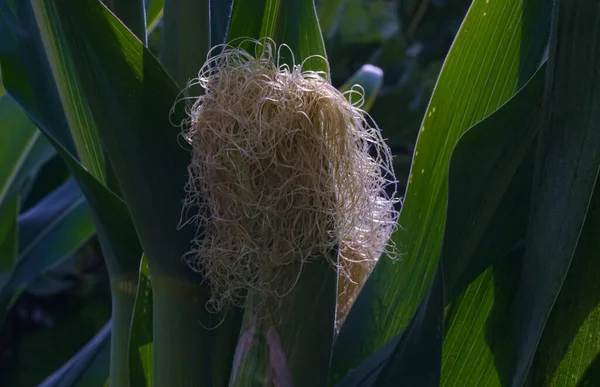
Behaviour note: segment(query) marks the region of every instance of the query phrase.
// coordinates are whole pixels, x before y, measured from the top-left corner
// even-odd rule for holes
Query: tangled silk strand
[[[244,304],[248,291],[265,296],[280,296],[291,290],[304,263],[319,259],[327,259],[344,275],[350,277],[350,265],[358,263],[372,266],[386,248],[397,219],[393,195],[385,192],[389,185],[395,185],[390,152],[377,127],[369,125],[370,118],[317,72],[302,70],[301,65],[279,65],[278,49],[271,40],[254,41],[255,56],[238,47],[220,46],[217,54],[211,54],[191,85],[199,85],[204,91],[189,108],[189,118],[185,124],[185,139],[193,146],[182,221],[196,224],[197,230],[192,249],[186,257],[190,266],[204,275],[212,290],[211,308],[218,310],[228,304]],[[282,280],[283,270],[293,264],[298,268],[298,275]],[[329,253],[336,247],[339,252],[337,258]]]

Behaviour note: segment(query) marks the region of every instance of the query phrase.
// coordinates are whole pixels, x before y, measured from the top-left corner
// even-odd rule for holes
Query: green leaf
[[[500,386],[501,374],[506,373],[505,357],[494,357],[503,346],[500,335],[489,336],[492,331],[500,328],[506,322],[504,316],[514,294],[513,289],[516,279],[513,272],[519,266],[519,262],[522,257],[522,251],[517,251],[511,255],[504,257],[478,277],[468,288],[455,299],[455,303],[448,312],[446,336],[443,349],[442,386],[452,386],[456,385],[475,386],[482,384]]]
[[[50,135],[46,132],[49,141],[56,149],[66,163],[73,174],[82,185],[85,194],[94,211],[93,215],[109,272],[114,279],[115,284],[128,281],[128,274],[135,263],[135,254],[141,254],[138,240],[125,204],[92,176]],[[129,311],[124,310],[120,306],[128,297],[117,291],[113,296],[114,311],[119,317],[119,322],[125,321],[124,326],[115,326],[115,332],[119,335],[123,335],[123,331],[128,335],[130,323],[129,319],[133,309],[133,299]],[[120,347],[127,348],[128,340],[122,340],[111,348],[116,353],[120,353]],[[126,370],[128,364],[124,364]],[[13,281],[13,289],[14,283],[19,281]]]
[[[17,105],[7,96],[1,96],[0,101],[0,120],[1,124],[0,137],[0,289],[9,279],[16,265],[18,244],[17,219],[19,212],[20,195],[25,187],[26,182],[35,174],[42,164],[46,162],[53,154],[53,150]]]
[[[347,92],[357,85],[361,87],[357,91],[363,93],[361,108],[366,111],[369,111],[372,106],[383,83],[383,71],[378,67],[368,64],[361,66],[361,68],[338,89],[342,92]],[[359,97],[353,93],[349,93],[348,97],[351,103],[358,103]]]
[[[164,0],[150,0],[150,4],[147,9],[146,16],[146,23],[147,35],[150,35],[155,29],[162,19],[163,18]]]
[[[214,322],[203,306],[207,298],[207,289],[200,285],[202,279],[184,263],[182,257],[188,250],[193,233],[191,227],[178,228],[184,191],[189,153],[180,144],[180,129],[173,126],[172,122],[181,122],[184,116],[180,105],[170,113],[179,90],[149,51],[101,4],[93,0],[73,2],[62,1],[44,1],[45,6],[52,8],[59,19],[55,21],[66,31],[66,48],[73,57],[78,78],[82,80],[82,89],[87,96],[94,96],[94,104],[90,106],[105,147],[127,203],[147,258],[152,278],[154,301],[154,384],[165,385],[185,376],[186,382],[195,385],[215,376],[212,372],[221,362],[229,362],[230,358],[221,356],[202,363],[197,360],[202,354],[211,353],[210,347],[220,345],[218,334],[228,337],[239,328],[229,317],[219,329],[211,331],[201,329],[200,323],[208,325]],[[180,344],[185,350],[173,352]]]
[[[128,337],[134,302],[127,290],[135,286],[130,286],[132,267],[136,261],[136,254],[141,254],[141,248],[127,208],[123,202],[92,176],[58,143],[51,137],[47,137],[67,164],[73,174],[81,184],[82,190],[89,203],[94,210],[93,214],[106,265],[111,279],[113,310],[113,317],[116,321],[113,331],[111,351],[111,374],[111,379],[127,378]]]
[[[306,386],[323,386],[329,383],[329,364],[333,333],[336,296],[336,274],[326,261],[306,264],[293,290],[279,301],[281,306],[269,318],[261,320],[247,309],[239,340],[232,372],[231,386],[247,386],[258,379],[267,384],[280,380],[287,385]],[[291,270],[300,270],[296,266]]]
[[[497,385],[555,385],[597,384],[598,376],[588,366],[593,367],[598,353],[596,322],[598,299],[595,289],[597,244],[597,195],[593,194],[600,161],[600,152],[597,146],[600,134],[593,122],[599,113],[593,101],[600,85],[595,69],[598,50],[594,43],[599,31],[594,30],[599,16],[596,9],[582,3],[560,4],[555,21],[555,40],[551,51],[544,116],[545,121],[540,134],[537,175],[534,186],[533,206],[526,251],[499,262],[469,287],[451,314],[451,327],[446,343],[452,356],[459,361],[448,362],[448,384],[483,383]],[[574,51],[571,42],[581,32],[587,36]],[[522,188],[520,195],[528,194]],[[596,34],[589,38],[589,31]]]
[[[520,278],[526,279],[519,282],[506,328],[510,333],[512,345],[508,355],[511,360],[509,364],[512,385],[523,385],[540,341],[543,331],[580,243],[584,243],[581,234],[590,206],[600,167],[600,128],[597,123],[600,118],[598,99],[600,95],[600,77],[597,70],[600,56],[600,12],[597,5],[586,1],[561,1],[555,3],[546,97],[543,114],[544,124],[541,131],[538,152],[527,248]],[[590,351],[579,352],[577,360],[583,367],[591,362],[597,350],[589,347]],[[573,373],[582,374],[582,370],[572,369]]]
[[[459,140],[453,151],[449,171],[448,206],[442,254],[446,292],[449,300],[459,292],[463,290],[496,259],[506,256],[525,237],[526,219],[522,216],[529,206],[529,199],[523,192],[527,193],[533,167],[532,159],[533,143],[539,128],[539,117],[546,73],[544,65],[525,86],[510,100],[498,110],[466,132]]]
[[[491,355],[497,344],[486,341],[486,326],[495,330],[499,324],[506,324],[499,316],[497,309],[505,305],[511,294],[506,288],[506,283],[513,281],[513,273],[506,270],[513,262],[517,247],[523,242],[526,232],[529,205],[531,176],[533,172],[534,140],[539,128],[539,113],[542,101],[544,80],[546,73],[544,65],[535,75],[514,97],[490,116],[470,129],[461,137],[454,150],[450,164],[448,212],[442,254],[445,284],[448,292],[448,300],[454,300],[447,319],[448,326],[443,351],[442,385],[475,385],[484,381],[498,383],[503,369],[495,364]],[[497,263],[493,268],[487,269],[492,263]]]
[[[103,387],[108,376],[108,370],[110,351],[110,336],[112,325],[109,321],[93,339],[89,342],[75,355],[57,371],[41,383],[38,387]]]
[[[394,263],[384,257],[380,259],[349,315],[336,341],[333,361],[334,379],[337,380],[405,328],[422,300],[430,284],[438,262],[445,224],[447,200],[447,174],[450,156],[459,137],[471,126],[487,116],[510,98],[533,74],[539,65],[546,45],[548,16],[545,0],[512,0],[500,2],[475,0],[472,5],[447,57],[421,127],[399,222],[399,228],[392,237],[402,255],[401,259]]]
[[[263,37],[261,34],[263,21],[263,15],[265,15],[272,6],[270,0],[262,0],[254,1],[252,4],[247,1],[234,0],[233,3],[229,24],[226,37],[227,42],[242,38],[250,38],[257,39]]]
[[[282,51],[282,63],[299,64],[304,62],[303,66],[304,70],[322,71],[328,78],[329,74],[329,67],[322,35],[313,1],[301,0],[261,0],[256,2],[240,1],[234,1],[227,36],[227,42],[231,42],[236,39],[243,38],[249,38],[258,39],[267,37],[272,39],[278,44],[287,44],[294,54],[294,62],[288,52]]]
[[[118,276],[127,276],[138,271],[141,252],[128,210],[124,203],[88,172],[75,158],[77,154],[69,130],[52,75],[35,21],[34,14],[29,2],[15,2],[15,13],[6,0],[0,0],[0,15],[4,21],[0,26],[8,29],[2,37],[2,41],[8,49],[0,52],[0,63],[8,92],[44,133],[49,141],[67,164],[73,175],[77,179],[84,194],[95,211],[95,219],[103,224],[97,224],[100,239],[104,241],[103,248],[109,272]],[[69,100],[75,104],[82,104],[83,100],[74,97]],[[89,105],[81,109],[89,112]],[[71,72],[71,80],[77,76]],[[49,14],[56,16],[55,12]]]
[[[108,123],[92,115],[91,108],[100,105],[96,100],[98,91],[84,95],[87,72],[78,72],[69,66],[74,65],[77,56],[68,51],[66,36],[76,33],[72,24],[63,25],[54,3],[30,2],[18,2],[14,12],[6,0],[0,0],[0,15],[6,23],[0,23],[0,27],[6,27],[8,33],[3,36],[0,60],[3,75],[8,75],[7,90],[44,133],[60,155],[79,184],[89,204],[94,210],[93,215],[106,264],[112,281],[116,285],[125,283],[137,277],[141,247],[128,208],[122,200],[106,187],[105,180],[113,190],[120,188],[114,184],[112,164],[94,163],[95,177],[79,163],[69,128],[81,139],[82,134],[86,141],[78,141],[79,155],[82,159],[82,142],[89,143],[93,152],[83,148],[83,154],[96,155],[95,161],[104,160],[104,149],[100,147],[96,130]],[[119,338],[129,333],[130,319],[133,309],[133,297],[126,303],[128,296],[118,290],[129,286],[116,286],[113,300],[119,315],[115,320],[114,337]],[[112,376],[127,376],[128,340],[118,340],[113,343],[112,352],[123,354],[123,361],[116,361],[113,365],[121,368],[111,371]],[[105,172],[105,166],[108,180],[97,171]],[[62,85],[58,93],[55,84]],[[62,106],[66,106],[67,120]],[[141,41],[131,36],[140,45]],[[41,29],[35,22],[40,21]],[[48,64],[47,52],[50,56]],[[130,36],[129,31],[122,27]]]
[[[14,2],[14,10],[7,0],[0,0],[1,33],[0,46],[0,63],[4,84],[8,93],[27,114],[35,124],[47,134],[51,134],[73,158],[78,156],[60,100],[54,80],[51,75],[51,68],[44,54],[44,50],[29,2]]]
[[[55,8],[48,7],[42,2],[32,2],[32,8],[37,26],[40,30],[40,34],[43,45],[44,54],[48,59],[64,112],[80,158],[84,166],[89,170],[92,175],[102,182],[106,181],[105,162],[98,132],[97,124],[92,116],[91,107],[94,103],[94,99],[83,94],[81,82],[74,70],[73,57],[66,52],[64,32],[56,23],[57,16]]]
[[[177,229],[184,194],[185,176],[189,155],[178,143],[179,130],[169,121],[178,122],[183,118],[180,109],[170,116],[170,111],[177,96],[178,89],[155,59],[133,35],[103,6],[92,0],[84,0],[72,5],[63,0],[56,2],[41,1],[49,8],[54,8],[53,13],[60,16],[55,22],[70,32],[66,37],[66,48],[75,61],[74,72],[82,82],[81,86],[85,95],[94,95],[94,103],[90,107],[119,182],[151,266],[157,261],[155,272],[191,278],[185,265],[179,262],[191,239],[191,232]]]
[[[440,379],[439,375],[441,367],[441,345],[443,333],[444,303],[444,297],[443,278],[439,267],[432,284],[426,297],[405,331],[401,333],[400,340],[378,373],[373,385],[382,387],[402,384],[418,386],[438,386]]]
[[[15,194],[19,194],[27,179],[32,177],[37,171],[55,152],[33,124],[16,104],[7,96],[2,96],[0,100],[0,121],[2,125],[0,132],[0,208],[2,207],[5,199]]]
[[[373,354],[362,361],[361,364],[351,371],[341,380],[335,384],[335,387],[345,387],[372,386],[383,367],[403,338],[403,332],[387,343]]]
[[[13,272],[10,277],[0,289],[0,321],[4,320],[8,308],[15,297],[29,282],[73,253],[93,235],[95,229],[90,208],[81,193],[74,180],[70,179],[32,208],[19,216],[19,240],[18,257]]]
[[[444,307],[442,300],[442,277],[447,299],[453,298],[451,293],[456,286],[452,279],[458,270],[467,285],[494,260],[504,255],[524,235],[525,227],[514,227],[522,213],[523,204],[528,205],[528,196],[522,194],[521,175],[529,177],[531,173],[517,174],[521,170],[531,172],[532,160],[523,161],[537,131],[545,71],[540,70],[530,82],[497,111],[467,131],[459,140],[453,152],[450,165],[448,207],[441,264],[436,275],[429,296],[423,303],[406,330],[401,334],[399,342],[380,372],[376,383],[382,386],[405,383],[412,385],[440,385],[442,334]],[[443,370],[456,369],[465,373],[467,378],[472,378],[469,372],[473,369],[465,360],[473,360],[463,353],[449,355],[445,353]],[[453,320],[452,327],[456,335],[449,335],[446,348],[463,345],[468,348],[470,343],[476,343],[476,337],[472,342],[464,340],[465,332]],[[460,379],[460,386],[467,382]],[[476,353],[473,359],[481,359]],[[483,314],[478,308],[475,313]]]
[[[55,150],[46,139],[43,133],[40,130],[38,139],[46,144],[47,148],[55,155],[45,162],[33,176],[27,180],[22,191],[23,199],[21,207],[21,212],[25,211],[33,206],[51,192],[67,180],[71,175],[62,158],[57,154]]]
[[[152,386],[153,376],[153,322],[152,318],[153,312],[153,300],[149,269],[146,257],[143,254],[141,262],[138,285],[132,322],[129,345],[130,382],[132,386]]]
[[[276,312],[274,317],[275,325],[281,341],[294,382],[295,386],[323,386],[328,384],[329,378],[329,370],[334,332],[335,308],[337,293],[337,273],[333,271],[327,262],[307,264],[294,290],[283,301],[281,309]]]
[[[572,385],[593,386],[600,383],[597,361],[600,351],[600,330],[598,323],[600,316],[600,290],[598,286],[600,279],[600,263],[597,258],[600,250],[600,190],[597,184],[595,190],[581,235],[566,278],[546,324],[528,375],[526,386],[557,386]]]
[[[94,217],[105,260],[109,273],[117,278],[126,278],[131,276],[132,268],[140,260],[136,258],[136,254],[141,254],[141,248],[126,204],[86,171],[75,159],[70,156],[62,146],[51,137],[47,137],[66,163],[79,184],[81,189],[89,204],[94,210]]]
[[[104,2],[129,30],[141,40],[144,45],[147,45],[146,24],[146,13],[144,0],[105,0]]]
[[[207,54],[210,47],[210,39],[209,0],[165,0],[162,31],[161,61],[163,65],[179,86],[183,88],[192,79],[198,77],[198,72],[206,59]]]

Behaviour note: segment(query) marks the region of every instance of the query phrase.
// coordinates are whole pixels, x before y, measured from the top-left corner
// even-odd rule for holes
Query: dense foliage
[[[426,0],[422,1],[358,0],[282,1],[106,0],[0,0],[0,325],[0,385],[15,386],[104,386],[109,378],[113,386],[224,385],[245,386],[279,377],[298,386],[484,385],[539,386],[600,384],[597,357],[600,351],[597,245],[598,206],[595,186],[600,165],[600,119],[596,93],[600,88],[597,66],[600,8],[590,0]],[[383,255],[364,285],[339,332],[336,328],[337,277],[328,264],[307,263],[293,291],[286,295],[267,327],[255,324],[250,307],[214,314],[204,308],[211,289],[181,260],[195,232],[178,227],[190,154],[178,139],[184,108],[173,104],[190,78],[196,77],[210,47],[239,37],[268,37],[290,46],[298,62],[315,55],[328,56],[329,69],[309,58],[307,68],[330,73],[332,85],[344,91],[356,83],[365,90],[365,105],[392,149],[402,202],[398,229],[391,237],[402,257],[395,262]],[[267,355],[284,354],[283,373]]]

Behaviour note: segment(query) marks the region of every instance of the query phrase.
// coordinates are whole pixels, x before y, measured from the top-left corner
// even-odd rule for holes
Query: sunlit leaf
[[[474,0],[447,57],[421,127],[415,151],[407,190],[405,194],[398,229],[392,237],[401,255],[399,262],[393,262],[384,257],[378,263],[358,298],[345,323],[336,342],[333,361],[334,379],[341,377],[405,328],[426,294],[437,266],[444,233],[447,202],[447,175],[450,156],[459,137],[471,126],[487,116],[510,98],[533,74],[539,65],[546,45],[549,11],[546,0],[525,1],[515,0],[501,2]]]

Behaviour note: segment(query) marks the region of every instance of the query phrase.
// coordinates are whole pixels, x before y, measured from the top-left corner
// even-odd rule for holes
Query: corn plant
[[[3,83],[0,118],[0,322],[26,284],[76,250],[96,233],[111,283],[112,320],[72,359],[43,382],[42,386],[393,386],[482,385],[539,386],[600,384],[597,359],[600,348],[597,242],[599,216],[595,188],[600,162],[600,111],[597,106],[600,6],[591,0],[474,0],[447,56],[419,130],[406,191],[396,194],[385,126],[380,130],[368,115],[382,81],[382,70],[367,64],[338,90],[331,85],[330,67],[314,2],[309,0],[261,1],[121,0],[0,0],[0,66]],[[42,165],[57,154],[66,164],[71,176],[31,208],[24,209],[21,203]],[[160,31],[158,56],[148,50],[148,37]],[[324,1],[323,9],[336,9],[342,2]],[[330,29],[333,18],[323,17]]]

